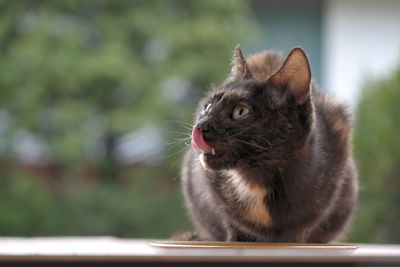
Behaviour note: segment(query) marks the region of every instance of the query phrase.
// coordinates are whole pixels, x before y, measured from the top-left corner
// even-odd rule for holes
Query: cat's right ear
[[[296,104],[300,105],[307,101],[310,96],[311,71],[308,59],[303,49],[297,47],[293,48],[278,71],[268,78],[268,80],[271,86],[271,92],[278,103],[282,103],[287,101],[289,96],[294,98]]]
[[[235,48],[232,60],[232,67],[231,72],[228,78],[229,81],[236,81],[242,79],[248,79],[252,77],[252,75],[249,67],[245,59],[244,59],[239,43]]]

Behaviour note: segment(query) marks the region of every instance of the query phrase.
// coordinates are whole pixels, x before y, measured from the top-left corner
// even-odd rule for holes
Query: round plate
[[[163,248],[168,248],[199,249],[301,249],[342,250],[353,250],[359,248],[355,245],[343,244],[330,244],[308,243],[273,243],[251,242],[234,242],[212,241],[162,241],[160,242],[152,242],[146,243],[152,247]]]

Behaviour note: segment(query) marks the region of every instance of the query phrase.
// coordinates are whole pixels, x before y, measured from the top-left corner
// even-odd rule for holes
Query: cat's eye
[[[234,109],[232,114],[232,118],[236,120],[237,119],[244,117],[249,113],[249,109],[245,106],[241,105],[238,106],[234,108],[236,109]]]

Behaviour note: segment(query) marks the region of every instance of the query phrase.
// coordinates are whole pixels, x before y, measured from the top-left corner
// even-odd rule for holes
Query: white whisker
[[[235,139],[238,141],[251,146],[267,151],[268,151],[271,149],[261,146],[260,145],[245,141],[240,139]]]

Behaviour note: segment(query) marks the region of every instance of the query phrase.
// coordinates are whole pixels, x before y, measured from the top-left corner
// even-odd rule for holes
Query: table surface
[[[111,237],[43,237],[28,238],[0,237],[0,262],[25,261],[31,262],[40,261],[100,261],[105,262],[109,261],[148,262],[203,262],[207,261],[220,262],[333,262],[392,262],[400,263],[400,245],[350,244],[358,248],[336,249],[306,248],[308,247],[297,248],[275,245],[271,247],[239,248],[163,248],[151,246],[148,244],[155,240],[123,239]]]

